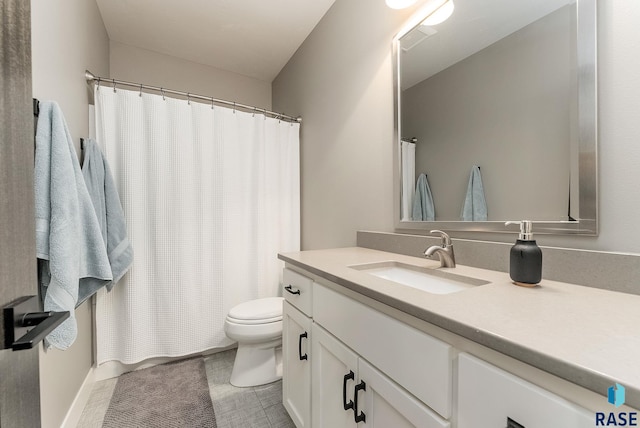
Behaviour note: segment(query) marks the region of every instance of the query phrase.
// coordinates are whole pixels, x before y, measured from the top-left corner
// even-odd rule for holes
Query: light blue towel
[[[463,206],[460,217],[464,221],[487,221],[487,207],[483,187],[480,171],[480,167],[474,165],[471,171],[467,190]]]
[[[69,311],[71,316],[46,338],[47,345],[65,350],[75,341],[77,334],[77,325],[74,314],[77,300],[80,278],[93,277],[106,282],[112,280],[112,274],[97,218],[82,175],[72,140],[59,106],[54,102],[41,101],[36,134],[35,181],[36,247],[38,259],[43,259],[40,280],[44,293],[44,310],[49,311]]]
[[[85,142],[85,154],[82,173],[97,216],[110,263],[113,280],[106,285],[107,290],[111,290],[114,286],[130,268],[133,260],[133,251],[127,235],[127,229],[124,214],[112,175],[106,160],[95,141],[88,138]],[[101,281],[97,281],[92,278],[87,278],[87,281],[81,281],[78,302],[84,301],[105,284]]]
[[[414,221],[435,221],[435,209],[431,191],[425,174],[420,174],[417,181],[413,204],[412,217]]]

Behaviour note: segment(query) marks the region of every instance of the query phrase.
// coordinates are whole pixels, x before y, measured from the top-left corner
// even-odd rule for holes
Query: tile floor
[[[282,381],[251,388],[237,388],[229,384],[230,376],[235,356],[235,349],[210,355],[205,358],[205,367],[218,428],[295,428],[282,404]],[[108,407],[117,379],[109,379],[95,384],[88,402],[81,417],[78,428],[100,428]]]

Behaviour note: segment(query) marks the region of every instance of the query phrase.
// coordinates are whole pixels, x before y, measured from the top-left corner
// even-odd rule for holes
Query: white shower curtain
[[[233,305],[252,299],[278,295],[281,266],[276,253],[298,250],[300,238],[299,177],[299,125],[220,107],[131,91],[103,87],[95,90],[97,140],[110,164],[123,206],[134,253],[134,262],[131,270],[110,293],[100,293],[96,305],[97,362],[116,361],[131,364],[153,357],[181,356],[231,344],[223,329],[225,316]]]
[[[412,217],[413,203],[415,195],[416,178],[415,177],[415,148],[416,144],[414,143],[401,140],[399,143],[399,147],[401,163],[401,175],[402,179],[401,190],[401,221],[412,221]]]

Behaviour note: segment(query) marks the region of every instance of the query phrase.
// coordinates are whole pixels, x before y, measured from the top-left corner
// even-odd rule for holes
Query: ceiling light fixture
[[[409,7],[413,5],[418,1],[416,0],[385,0],[387,6],[393,9],[403,9]]]
[[[433,26],[441,23],[448,19],[452,14],[454,10],[454,5],[453,0],[447,0],[443,5],[438,8],[427,17],[421,24],[425,26]]]

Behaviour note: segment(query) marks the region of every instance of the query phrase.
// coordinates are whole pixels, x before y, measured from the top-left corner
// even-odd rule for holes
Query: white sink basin
[[[350,266],[351,268],[362,271],[368,274],[372,275],[434,294],[447,294],[465,290],[470,288],[490,283],[487,281],[434,269],[415,266],[393,261],[355,265]]]

